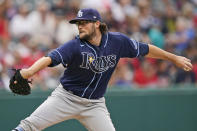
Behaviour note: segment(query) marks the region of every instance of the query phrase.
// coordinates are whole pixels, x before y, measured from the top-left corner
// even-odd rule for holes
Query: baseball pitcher
[[[98,11],[91,8],[80,9],[75,19],[68,21],[72,24],[76,24],[78,28],[79,34],[75,39],[69,41],[48,53],[47,56],[43,57],[34,63],[33,65],[26,69],[17,70],[17,75],[23,78],[25,81],[39,71],[47,67],[52,67],[61,64],[65,67],[64,75],[60,78],[60,84],[52,93],[31,115],[20,122],[20,124],[12,131],[39,131],[60,122],[70,119],[76,119],[90,131],[115,131],[115,130],[105,103],[104,93],[105,94],[108,82],[120,58],[128,57],[129,58],[139,57],[143,56],[153,58],[167,60],[173,63],[178,67],[188,71],[192,70],[192,65],[190,60],[184,57],[173,54],[165,51],[152,45],[136,41],[121,33],[117,32],[108,32],[106,24],[102,20]],[[12,80],[10,85],[13,89],[15,85],[20,84],[20,79],[16,79],[19,78],[15,76]],[[26,94],[30,94],[29,90]]]

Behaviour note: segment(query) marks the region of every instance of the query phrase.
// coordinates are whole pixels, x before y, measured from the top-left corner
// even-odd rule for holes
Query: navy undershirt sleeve
[[[139,42],[133,39],[131,39],[127,36],[123,34],[121,34],[122,43],[121,44],[121,57],[127,57],[131,58],[135,57],[146,56],[144,55],[148,54],[149,50],[148,44],[141,42]]]
[[[53,67],[60,64],[61,63],[61,59],[59,55],[56,51],[56,50],[57,49],[53,50],[46,55],[52,59],[52,63],[48,66],[50,67]]]
[[[74,40],[72,40],[62,45],[56,49],[52,50],[53,51],[49,52],[47,56],[48,56],[52,59],[52,63],[48,66],[51,67],[55,66],[61,63],[64,67],[66,67],[72,62],[73,54],[75,54],[76,44],[74,44]]]
[[[142,43],[143,42],[139,42],[139,47],[140,55],[138,56],[144,56],[148,54],[149,52],[149,48],[148,44]]]

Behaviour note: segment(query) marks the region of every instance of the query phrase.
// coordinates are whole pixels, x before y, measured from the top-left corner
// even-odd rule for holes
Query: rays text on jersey
[[[104,72],[110,68],[114,67],[116,64],[116,55],[111,55],[103,56],[95,58],[95,56],[91,53],[86,52],[82,52],[82,56],[83,60],[81,65],[80,66],[81,68],[90,69],[94,72],[96,73],[100,73]]]

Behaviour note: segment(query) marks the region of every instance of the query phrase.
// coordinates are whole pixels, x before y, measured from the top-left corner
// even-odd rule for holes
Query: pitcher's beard
[[[87,35],[87,34],[79,38],[86,41],[88,41],[92,39],[92,35]]]
[[[89,41],[93,39],[96,35],[96,32],[94,27],[92,31],[90,34],[85,34],[84,36],[80,36],[80,39],[87,41]]]

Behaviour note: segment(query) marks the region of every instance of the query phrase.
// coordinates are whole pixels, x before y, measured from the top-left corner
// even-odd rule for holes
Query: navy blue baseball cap
[[[69,21],[69,23],[74,24],[78,21],[82,20],[97,21],[101,21],[101,17],[99,13],[96,9],[89,8],[85,8],[80,10],[79,10],[76,18],[73,19]]]

